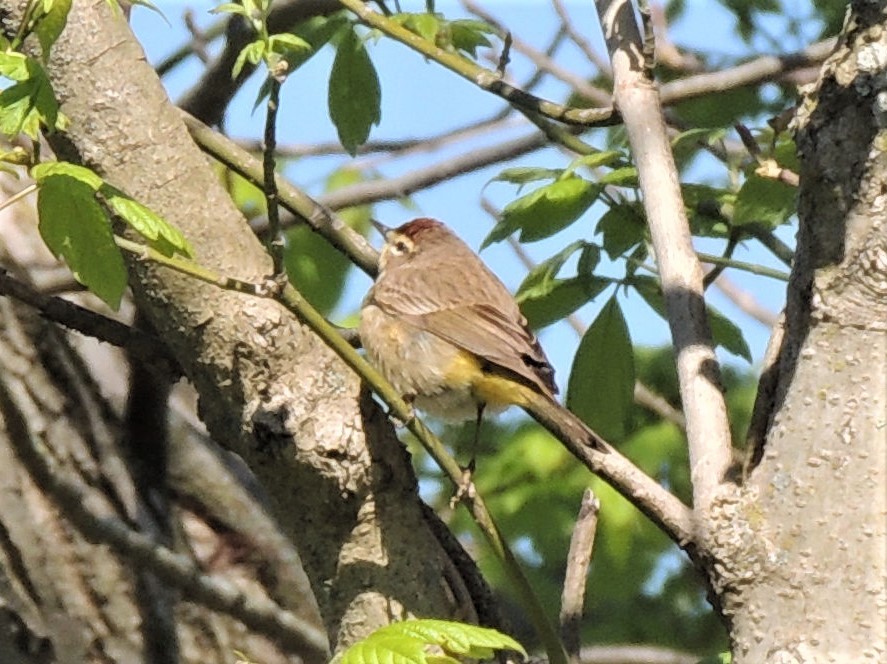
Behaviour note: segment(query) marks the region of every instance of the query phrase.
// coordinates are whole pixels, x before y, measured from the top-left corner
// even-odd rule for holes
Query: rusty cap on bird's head
[[[392,228],[374,219],[369,220],[371,223],[382,236],[387,238],[390,232],[413,240],[427,232],[438,230],[448,231],[445,225],[441,222],[431,218],[424,217],[414,219],[396,228]]]
[[[424,217],[415,219],[404,224],[395,230],[398,233],[414,241],[420,236],[426,233],[434,231],[447,231],[446,226],[441,222],[431,218]]]

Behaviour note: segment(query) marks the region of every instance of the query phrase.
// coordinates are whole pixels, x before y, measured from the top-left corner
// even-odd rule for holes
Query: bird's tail
[[[609,452],[612,448],[604,439],[587,425],[576,415],[550,397],[523,385],[520,405],[539,423],[563,443],[573,452],[573,446],[589,448],[605,453]]]

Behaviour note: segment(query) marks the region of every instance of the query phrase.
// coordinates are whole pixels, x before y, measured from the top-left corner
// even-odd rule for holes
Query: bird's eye
[[[392,253],[396,255],[402,255],[408,253],[409,249],[408,243],[403,240],[396,240],[391,246]]]

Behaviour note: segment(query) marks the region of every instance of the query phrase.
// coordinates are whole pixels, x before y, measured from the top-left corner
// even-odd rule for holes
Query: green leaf
[[[422,12],[424,13],[400,13],[394,15],[390,18],[412,32],[433,43],[436,43],[438,34],[444,21],[441,17],[431,13]]]
[[[471,19],[460,19],[449,22],[449,44],[453,49],[467,53],[476,58],[478,47],[491,47],[491,42],[486,36],[496,34],[495,29],[484,21]]]
[[[627,250],[643,241],[646,229],[640,208],[637,203],[623,203],[610,208],[599,220],[596,229],[596,233],[602,235],[603,248],[610,258],[614,259],[623,255]]]
[[[44,2],[44,13],[38,20],[35,26],[34,31],[40,41],[43,61],[48,62],[52,45],[55,43],[66,25],[68,15],[73,0],[53,0],[48,8]]]
[[[78,281],[116,310],[127,284],[127,272],[119,250],[115,244],[107,216],[95,198],[95,190],[83,181],[68,175],[58,174],[43,179],[39,187],[37,205],[39,220],[39,231],[44,241],[53,254],[64,259]]]
[[[500,220],[482,243],[482,248],[505,238],[520,229],[520,240],[524,242],[536,241],[550,236],[561,230],[579,218],[593,203],[602,191],[601,187],[582,178],[572,176],[541,187],[509,203],[503,210]]]
[[[565,279],[555,279],[550,282],[546,290],[537,292],[533,297],[526,296],[518,297],[521,310],[531,328],[540,329],[545,327],[564,318],[595,298],[612,282],[608,279],[586,275]]]
[[[240,74],[247,62],[255,66],[265,56],[266,42],[260,39],[245,45],[238,55],[232,68],[232,79],[236,79]]]
[[[791,186],[773,178],[762,177],[751,173],[740,189],[737,195],[732,221],[733,225],[741,225],[751,223],[761,223],[766,224],[774,228],[786,222],[796,210],[796,201],[797,189]]]
[[[0,75],[15,81],[23,81],[29,78],[31,75],[28,65],[29,58],[23,54],[13,51],[0,51]]]
[[[37,61],[31,58],[26,59],[23,73],[19,63],[14,58],[5,60],[10,73],[18,77],[19,82],[0,92],[0,131],[10,137],[23,133],[36,140],[39,135],[41,124],[50,131],[63,128],[66,123],[64,117],[59,113],[58,104],[45,71]]]
[[[223,13],[229,13],[248,17],[249,13],[245,7],[238,3],[230,2],[221,4],[210,10],[210,13],[216,14]]]
[[[519,301],[530,298],[536,298],[547,294],[553,287],[555,278],[567,260],[576,252],[585,247],[585,242],[580,240],[572,243],[550,258],[540,263],[531,270],[518,289],[516,297]]]
[[[188,257],[193,257],[193,249],[180,231],[160,216],[144,205],[133,199],[123,192],[107,184],[103,184],[99,190],[104,201],[113,212],[136,231],[151,242],[152,246],[168,256],[178,253]]]
[[[740,328],[713,307],[706,305],[706,312],[714,344],[752,363],[751,351]],[[650,307],[664,319],[667,319],[665,303],[659,283],[655,278],[643,276],[635,276],[632,280],[632,285]]]
[[[715,344],[751,363],[752,357],[749,347],[740,328],[733,322],[711,306],[707,306],[707,313],[713,339]]]
[[[581,276],[592,276],[600,261],[600,248],[598,245],[586,243],[586,244],[580,256],[577,267],[577,273]]]
[[[353,30],[348,30],[338,46],[329,82],[328,103],[330,116],[336,127],[340,141],[344,147],[351,155],[355,155],[358,147],[367,141],[372,126],[378,124],[381,118],[381,91],[378,76],[362,42]]]
[[[631,165],[626,167],[618,168],[602,176],[597,182],[616,186],[623,186],[636,188],[639,186],[637,169]]]
[[[595,152],[591,154],[581,156],[574,160],[570,165],[570,169],[574,169],[581,166],[588,168],[598,168],[604,166],[608,166],[616,162],[622,161],[626,156],[621,152],[613,150]]]
[[[625,437],[633,402],[635,375],[633,351],[628,329],[618,301],[614,295],[607,303],[583,336],[573,362],[567,391],[567,407],[607,439],[621,440]]]
[[[54,162],[47,162],[36,165],[32,168],[30,173],[32,178],[40,185],[49,178],[56,176],[66,176],[74,179],[90,188],[96,193],[105,184],[101,177],[88,168],[68,162],[60,161]]]
[[[512,638],[495,630],[467,624],[438,620],[411,620],[392,624],[377,630],[342,654],[339,664],[405,664],[446,663],[458,664],[453,654],[476,659],[488,659],[495,650],[508,649],[527,655],[522,646]],[[432,652],[430,646],[436,646],[443,651],[443,655]]]

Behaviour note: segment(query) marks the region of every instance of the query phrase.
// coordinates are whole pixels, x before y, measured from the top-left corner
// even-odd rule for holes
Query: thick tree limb
[[[687,428],[695,508],[705,515],[723,480],[731,460],[731,439],[717,362],[706,317],[702,283],[703,272],[693,247],[674,162],[655,87],[645,74],[645,66],[641,59],[641,39],[629,0],[598,0],[596,4],[613,65],[615,101],[622,114],[636,163],[666,303],[667,314],[676,350],[678,374]]]

